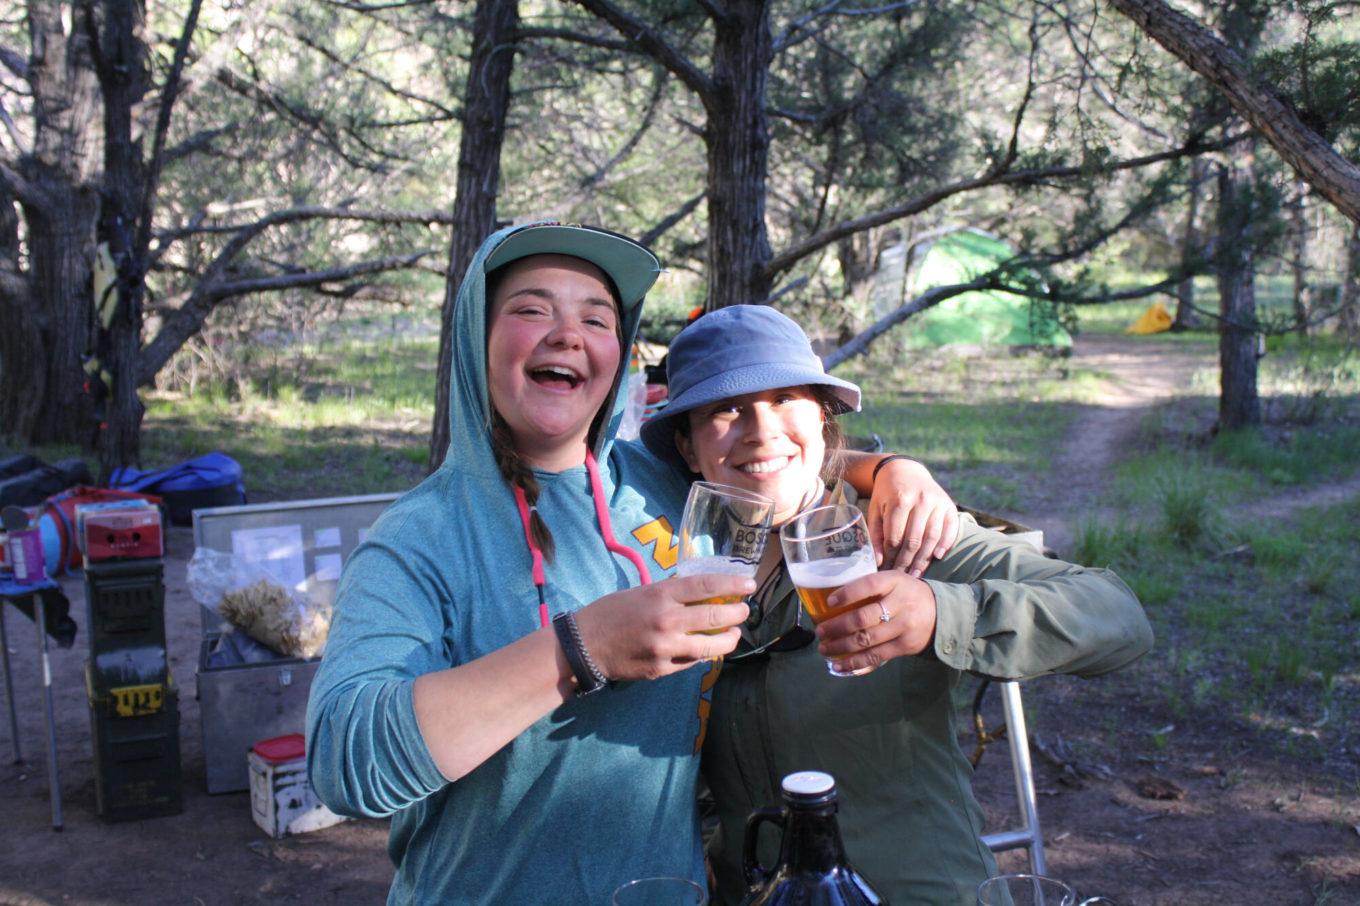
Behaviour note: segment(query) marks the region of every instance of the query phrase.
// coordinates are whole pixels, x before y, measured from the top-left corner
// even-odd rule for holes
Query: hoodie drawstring
[[[604,493],[596,459],[588,450],[585,462],[590,478],[593,499],[602,538],[607,549],[628,559],[637,570],[643,585],[650,584],[652,580],[648,568],[640,554],[621,544],[615,539],[604,498]],[[545,594],[546,580],[542,552],[533,539],[530,527],[531,511],[522,488],[514,484],[513,490],[532,559],[532,575],[538,596],[540,624],[545,628],[551,623]]]

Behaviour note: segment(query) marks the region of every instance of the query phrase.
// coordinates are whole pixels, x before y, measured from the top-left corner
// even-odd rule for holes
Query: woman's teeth
[[[532,370],[532,374],[534,378],[539,380],[566,381],[573,389],[582,382],[582,378],[573,370],[562,366],[549,366]]]
[[[749,473],[763,473],[777,471],[785,467],[789,461],[789,457],[780,457],[782,458],[749,463],[744,464],[738,467],[741,471]]]

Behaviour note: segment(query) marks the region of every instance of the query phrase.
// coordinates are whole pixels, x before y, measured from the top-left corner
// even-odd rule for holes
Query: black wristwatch
[[[579,697],[589,695],[607,687],[612,687],[613,683],[608,680],[591,658],[582,641],[573,612],[566,612],[554,616],[552,620],[553,626],[570,667],[577,681],[576,695]]]

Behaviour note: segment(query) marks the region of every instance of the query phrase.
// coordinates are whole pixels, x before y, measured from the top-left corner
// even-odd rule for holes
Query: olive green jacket
[[[839,793],[839,822],[849,859],[893,906],[927,904],[974,905],[976,885],[994,872],[996,862],[982,841],[983,815],[971,787],[973,770],[957,744],[951,693],[964,673],[1004,680],[1021,680],[1048,674],[1100,675],[1127,665],[1150,649],[1153,634],[1139,601],[1122,580],[1109,570],[1089,569],[1042,556],[1031,545],[978,526],[971,516],[961,514],[960,534],[950,553],[923,574],[936,598],[938,613],[933,648],[919,656],[897,658],[862,677],[830,677],[814,642],[795,650],[726,658],[717,683],[701,769],[715,803],[717,823],[707,848],[716,879],[713,906],[737,906],[747,891],[740,864],[746,818],[754,808],[780,805],[780,779],[797,770],[822,770],[835,776]],[[798,634],[786,632],[797,618],[803,627],[812,625],[785,573],[757,594],[742,648],[747,650]],[[759,862],[772,867],[778,859],[778,835],[767,827],[760,836]]]

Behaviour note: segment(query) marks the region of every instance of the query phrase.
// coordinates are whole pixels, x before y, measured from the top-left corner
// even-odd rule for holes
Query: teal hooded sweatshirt
[[[490,236],[475,257],[455,303],[449,451],[440,469],[388,508],[344,567],[326,652],[312,686],[307,719],[307,761],[312,788],[329,808],[349,816],[392,816],[388,853],[396,867],[389,904],[603,906],[618,885],[641,876],[678,875],[705,882],[695,797],[697,762],[715,667],[703,664],[656,681],[623,684],[562,705],[464,777],[450,783],[439,771],[417,727],[412,692],[416,677],[476,659],[541,627],[530,553],[511,489],[501,477],[491,453],[486,367],[487,313],[484,262],[513,227]],[[683,475],[650,457],[641,445],[613,442],[624,407],[616,380],[609,421],[594,445],[615,539],[642,554],[655,580],[671,573],[676,559],[674,532],[688,487]],[[633,564],[605,548],[586,470],[583,466],[559,473],[535,472],[543,490],[537,505],[556,542],[556,558],[546,566],[546,598],[551,614],[575,609],[641,580]],[[623,312],[623,362],[636,334],[641,304]]]

